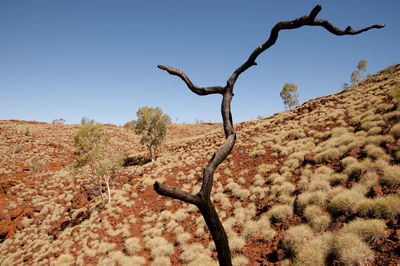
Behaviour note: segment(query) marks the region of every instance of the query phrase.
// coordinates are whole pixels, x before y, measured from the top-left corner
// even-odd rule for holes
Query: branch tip
[[[316,5],[312,10],[309,15],[309,18],[312,22],[315,19],[318,14],[322,9],[323,8],[319,5]]]

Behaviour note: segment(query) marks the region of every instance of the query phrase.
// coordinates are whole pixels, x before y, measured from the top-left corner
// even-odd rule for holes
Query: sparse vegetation
[[[62,118],[57,118],[59,119],[55,119],[51,122],[54,124],[63,124],[67,121],[66,120]]]
[[[145,106],[147,107],[142,107],[136,112],[138,119],[127,122],[124,126],[128,129],[133,130],[137,134],[142,136],[140,140],[141,144],[146,146],[149,152],[151,161],[154,161],[155,157],[154,155],[156,150],[160,147],[166,136],[167,126],[171,121],[170,117],[166,114],[158,107],[154,108]]]
[[[79,153],[74,164],[74,168],[83,170],[83,173],[88,176],[97,187],[104,205],[102,186],[105,185],[108,193],[108,203],[111,203],[110,181],[117,171],[121,168],[123,161],[122,156],[110,157],[110,134],[106,132],[103,126],[99,124],[87,123],[89,124],[83,124],[79,130],[74,134],[74,142]]]
[[[396,131],[400,116],[389,93],[398,78],[399,65],[376,75],[353,90],[314,99],[297,108],[255,121],[234,124],[239,144],[214,173],[211,197],[229,239],[233,265],[251,265],[277,263],[283,265],[325,265],[329,264],[350,265],[379,263],[388,265],[399,260],[394,241],[400,209],[400,200],[398,176],[400,139]],[[112,200],[105,208],[99,208],[99,191],[79,168],[76,175],[71,176],[69,168],[82,153],[75,147],[74,134],[84,127],[98,125],[87,118],[82,127],[75,125],[52,125],[26,122],[0,121],[0,146],[3,155],[0,168],[2,208],[0,212],[0,265],[55,265],[59,264],[132,265],[216,265],[216,247],[208,235],[209,231],[196,206],[165,198],[157,198],[148,186],[153,185],[156,180],[189,191],[197,197],[201,187],[203,166],[222,143],[224,132],[216,125],[169,125],[162,157],[150,164],[131,164],[115,172],[110,188]],[[96,162],[128,152],[134,157],[147,158],[147,151],[140,143],[138,138],[120,126],[102,125],[101,135],[109,135],[103,154]],[[336,149],[340,156],[323,158],[320,154],[331,149]],[[255,156],[250,156],[253,151],[261,151]],[[102,141],[90,141],[101,146]]]
[[[350,80],[353,85],[357,84],[358,83],[364,79],[364,73],[366,72],[366,68],[367,62],[366,60],[360,60],[357,65],[357,69],[352,72]]]
[[[284,102],[285,107],[290,110],[291,109],[298,105],[299,101],[298,100],[299,94],[297,93],[297,89],[298,89],[296,85],[292,83],[286,83],[280,93],[280,95]]]

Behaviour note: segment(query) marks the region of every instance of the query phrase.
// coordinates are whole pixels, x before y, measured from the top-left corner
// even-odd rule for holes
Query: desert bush
[[[150,155],[151,162],[155,159],[153,153],[160,147],[166,136],[167,125],[171,122],[170,118],[167,114],[163,114],[163,111],[158,107],[154,108],[145,106],[138,109],[137,113],[138,120],[133,120],[129,122],[125,123],[124,127],[133,130],[136,134],[141,135],[140,143],[148,148]]]
[[[348,166],[353,164],[358,163],[358,160],[354,157],[349,156],[344,158],[341,161],[341,165],[343,168],[347,168]]]
[[[373,121],[366,121],[361,123],[361,128],[366,131],[368,131],[372,128],[376,127],[380,127],[384,125],[386,123],[382,120],[377,120]]]
[[[308,225],[302,224],[300,225],[292,226],[287,230],[286,230],[285,234],[282,239],[282,243],[284,248],[290,253],[294,255],[298,254],[301,250],[303,246],[305,246],[308,242],[314,238],[314,235],[311,229]]]
[[[392,110],[394,108],[394,104],[392,103],[382,103],[376,106],[376,111],[379,112],[386,112]]]
[[[356,191],[352,190],[344,190],[344,191],[334,196],[330,202],[328,203],[327,208],[330,213],[335,216],[341,215],[343,214],[348,215],[352,214],[356,211],[358,206],[363,198],[363,195]]]
[[[400,123],[395,124],[390,130],[389,133],[390,134],[395,138],[397,139],[400,138]]]
[[[348,179],[348,176],[344,174],[340,173],[334,173],[328,177],[328,180],[329,184],[333,186],[345,183]]]
[[[273,222],[283,222],[289,219],[293,214],[293,207],[289,205],[275,205],[269,210],[268,215],[272,223]]]
[[[264,184],[265,184],[265,182],[264,177],[260,176],[262,175],[256,174],[254,178],[254,181],[252,182],[254,186],[260,187],[261,186]]]
[[[174,252],[174,248],[172,244],[170,243],[164,238],[160,236],[157,236],[153,238],[146,242],[145,246],[146,250],[150,250],[152,254],[152,258],[154,259],[161,256],[169,256]]]
[[[314,173],[320,175],[330,175],[334,173],[334,170],[331,168],[326,166],[322,166],[315,169]]]
[[[243,188],[232,180],[225,186],[225,191],[233,193],[231,194],[237,198],[241,198],[244,199],[249,197],[250,195],[250,191],[244,188]]]
[[[166,266],[171,265],[171,262],[169,257],[165,256],[160,256],[155,258],[154,258],[151,264],[153,266]]]
[[[214,261],[213,261],[210,255],[210,251],[207,249],[205,249],[203,245],[199,243],[195,243],[185,248],[184,252],[180,255],[181,260],[184,264],[191,265],[219,265]]]
[[[104,205],[102,190],[102,186],[105,185],[108,193],[108,204],[111,201],[110,182],[116,173],[121,169],[123,162],[122,156],[117,156],[113,157],[111,154],[110,135],[105,131],[103,126],[99,124],[83,124],[74,136],[74,140],[75,146],[78,150],[79,153],[73,166],[75,170],[81,169],[85,175],[89,177],[97,186],[100,193],[103,204]]]
[[[366,166],[363,164],[358,162],[354,162],[356,163],[349,164],[346,166],[343,172],[345,174],[350,178],[354,178],[359,176],[366,170]]]
[[[284,182],[278,187],[278,191],[279,195],[290,195],[294,192],[295,188],[295,184],[294,186],[291,182]]]
[[[374,136],[379,134],[382,130],[382,128],[378,126],[374,127],[368,130],[367,135],[370,136]]]
[[[303,212],[308,205],[316,205],[321,207],[325,206],[327,198],[327,196],[326,192],[320,191],[317,191],[313,192],[303,192],[302,194],[298,195],[296,203],[297,207],[297,210],[300,215],[303,215]]]
[[[265,154],[265,150],[261,149],[255,149],[253,150],[249,153],[249,155],[250,157],[255,158],[263,156]]]
[[[331,221],[331,218],[327,215],[322,214],[320,207],[315,205],[310,205],[305,208],[304,212],[304,216],[308,223],[315,232],[317,232],[324,231],[329,225]]]
[[[384,239],[387,235],[387,232],[385,228],[385,222],[382,220],[372,219],[368,220],[362,219],[358,219],[352,221],[345,225],[343,229],[344,232],[349,233],[353,233],[357,235],[364,241],[368,243],[374,242],[378,240]]]
[[[396,82],[390,89],[389,93],[390,95],[393,99],[392,101],[396,104],[398,109],[399,109],[400,99],[400,83],[398,82]]]
[[[247,266],[249,264],[249,260],[246,257],[242,256],[237,256],[232,259],[232,265],[235,266]]]
[[[245,243],[245,242],[242,237],[239,237],[235,234],[237,233],[233,233],[228,236],[230,250],[233,251],[238,251],[242,249],[244,247]]]
[[[374,255],[372,251],[367,244],[364,243],[356,234],[350,233],[339,233],[334,235],[332,241],[331,253],[338,259],[340,264],[347,265],[365,265],[374,261]]]
[[[330,186],[329,182],[328,182],[324,180],[316,179],[317,180],[312,180],[309,185],[307,190],[310,192],[319,191],[326,191],[330,190]]]
[[[368,171],[360,177],[359,183],[363,185],[368,189],[372,188],[373,186],[377,185],[378,181],[378,176],[376,172],[374,171]]]
[[[275,165],[267,164],[261,164],[258,166],[258,170],[257,173],[261,175],[262,174],[264,174],[274,169],[275,167]]]
[[[134,237],[133,237],[125,240],[125,251],[130,255],[135,255],[140,249],[141,248],[140,243],[138,239]]]
[[[380,181],[384,184],[390,187],[399,187],[400,183],[400,166],[394,165],[392,166],[387,166],[383,168],[384,172],[382,176],[380,177]]]
[[[318,163],[328,162],[332,160],[336,160],[340,158],[343,155],[338,148],[330,148],[317,154],[314,159],[315,162]]]
[[[70,254],[64,254],[60,255],[55,263],[56,266],[61,265],[59,266],[64,265],[69,265],[73,264],[75,260],[73,256]]]
[[[267,216],[266,215],[262,215],[259,219],[255,221],[253,220],[249,220],[245,223],[243,227],[243,231],[242,235],[247,239],[251,238],[252,237],[259,237],[265,242],[272,240],[275,235],[275,230],[271,227],[270,222]]]
[[[397,110],[395,111],[383,114],[383,118],[386,120],[388,120],[399,119],[400,117],[400,111]]]
[[[390,160],[390,156],[386,154],[385,150],[380,147],[371,144],[367,144],[363,149],[367,156],[373,160],[381,159],[386,160]]]
[[[294,265],[306,265],[321,266],[325,266],[328,255],[329,255],[331,238],[332,237],[330,233],[324,233],[326,234],[320,235],[305,243],[296,256],[294,260]]]
[[[368,136],[365,141],[366,144],[373,144],[379,146],[381,146],[390,143],[394,143],[395,141],[392,135],[377,135],[375,136]]]
[[[358,211],[361,216],[374,218],[391,219],[395,217],[400,214],[400,197],[397,195],[390,195],[386,196],[370,199],[372,198],[366,198],[361,201],[358,207]]]

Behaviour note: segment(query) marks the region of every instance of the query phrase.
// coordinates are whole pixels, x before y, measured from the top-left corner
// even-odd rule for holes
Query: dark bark
[[[326,29],[333,34],[338,35],[354,35],[375,28],[381,28],[385,25],[375,25],[356,31],[349,26],[344,30],[339,29],[326,20],[320,19],[315,19],[318,14],[321,10],[321,6],[317,5],[308,15],[291,21],[283,21],[278,23],[272,28],[269,39],[263,44],[257,47],[252,53],[245,63],[235,70],[228,80],[225,86],[203,87],[198,87],[194,85],[184,72],[178,69],[168,66],[158,65],[159,69],[166,70],[169,74],[179,76],[191,91],[201,96],[211,94],[219,94],[223,95],[221,107],[221,112],[223,119],[223,125],[226,139],[224,143],[215,153],[203,171],[203,180],[201,189],[197,194],[193,194],[156,182],[153,188],[161,195],[166,196],[196,205],[199,209],[205,220],[216,246],[220,265],[232,265],[229,245],[225,231],[219,218],[214,206],[210,200],[210,196],[213,183],[213,176],[216,169],[226,158],[233,148],[236,138],[236,134],[234,130],[233,125],[230,105],[233,95],[233,89],[236,81],[240,74],[252,66],[257,65],[255,61],[260,54],[270,47],[275,44],[280,30],[295,29],[304,26],[320,26]]]

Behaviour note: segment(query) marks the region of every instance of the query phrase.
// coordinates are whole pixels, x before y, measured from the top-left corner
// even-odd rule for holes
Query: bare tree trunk
[[[214,173],[219,164],[226,159],[233,147],[236,139],[236,134],[233,127],[230,105],[233,95],[233,91],[234,85],[239,75],[252,66],[257,65],[255,61],[260,54],[270,47],[275,44],[280,30],[295,29],[304,26],[319,26],[323,27],[333,34],[338,35],[354,35],[375,28],[381,28],[385,25],[375,25],[356,31],[349,26],[344,30],[339,29],[326,20],[320,19],[315,19],[317,15],[321,10],[321,6],[317,5],[310,13],[310,14],[291,21],[282,21],[276,24],[271,31],[269,39],[263,44],[257,47],[246,61],[238,68],[234,72],[228,80],[226,86],[202,87],[198,87],[192,83],[183,71],[168,66],[158,65],[159,69],[166,70],[169,74],[179,76],[186,84],[191,91],[201,96],[211,94],[219,94],[223,95],[221,107],[221,112],[223,119],[223,125],[226,139],[224,144],[214,154],[206,167],[203,171],[203,180],[201,190],[196,194],[192,194],[179,189],[155,182],[154,187],[155,191],[161,195],[166,196],[196,205],[203,216],[210,231],[216,246],[220,265],[232,265],[228,240],[224,229],[216,211],[210,199]]]
[[[154,158],[151,145],[148,145],[148,146],[150,157],[151,162],[155,161],[154,160]]]
[[[108,204],[110,204],[111,200],[110,190],[109,181],[109,180],[105,178],[106,188],[107,186],[108,198]]]

